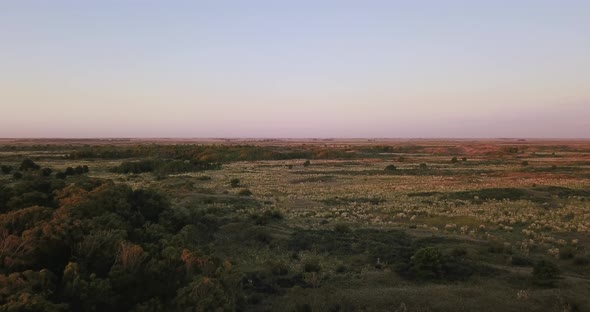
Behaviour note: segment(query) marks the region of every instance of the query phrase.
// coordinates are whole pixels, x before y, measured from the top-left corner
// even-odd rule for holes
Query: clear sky
[[[548,0],[385,1],[359,0],[276,0],[146,1],[132,0],[61,1],[0,0],[0,137],[555,137],[590,137],[590,1]]]

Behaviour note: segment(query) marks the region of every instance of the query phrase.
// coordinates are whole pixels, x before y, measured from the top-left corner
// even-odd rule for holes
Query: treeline
[[[206,246],[211,240],[211,234],[217,225],[216,221],[197,211],[173,210],[165,197],[152,190],[133,190],[129,186],[83,177],[72,183],[48,177],[30,175],[16,182],[0,182],[0,301],[0,311],[236,311],[240,306],[241,280],[231,261],[210,256],[201,246]]]
[[[278,160],[301,159],[347,159],[356,157],[354,153],[349,153],[346,149],[340,148],[301,147],[276,147],[247,145],[233,146],[199,145],[139,145],[131,147],[101,146],[82,148],[71,152],[67,157],[71,159],[93,159],[93,158],[104,159],[145,158],[145,157],[184,160],[195,160],[222,163],[237,161]]]
[[[65,179],[69,176],[81,175],[89,172],[89,167],[86,165],[79,165],[75,167],[68,167],[63,171],[54,171],[52,168],[43,168],[30,159],[24,159],[19,166],[15,168],[11,165],[0,165],[0,173],[6,175],[11,174],[15,180],[19,180],[25,176],[38,176],[49,177],[55,172],[55,178],[60,179]]]
[[[111,169],[112,172],[119,173],[130,173],[137,174],[149,172],[157,174],[175,174],[187,172],[193,172],[207,170],[214,170],[221,169],[221,163],[212,163],[205,161],[193,160],[189,161],[177,160],[151,159],[147,160],[131,161],[123,162],[118,166]]]

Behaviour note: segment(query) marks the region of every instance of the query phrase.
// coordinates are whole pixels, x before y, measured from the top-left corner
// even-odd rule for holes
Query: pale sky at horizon
[[[150,1],[146,0],[54,1],[0,0],[0,137],[392,137],[465,137],[590,138],[590,1],[515,0],[511,1],[421,1],[273,0]]]

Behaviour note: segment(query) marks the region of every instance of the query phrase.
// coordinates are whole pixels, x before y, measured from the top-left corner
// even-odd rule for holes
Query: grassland
[[[219,140],[200,142],[197,152],[190,141],[116,141],[5,141],[0,146],[0,164],[17,168],[24,159],[31,159],[40,166],[62,171],[71,166],[89,166],[88,178],[130,186],[133,190],[150,189],[166,195],[175,213],[190,215],[196,211],[210,217],[202,230],[184,233],[186,240],[197,239],[194,235],[208,237],[193,245],[201,252],[230,262],[240,277],[238,303],[228,309],[252,311],[590,311],[590,189],[590,141],[494,140],[365,140],[247,141]],[[219,162],[222,166],[203,170],[158,170],[137,174],[117,170],[122,164],[163,158],[166,154],[166,164],[199,161]],[[554,264],[560,269],[557,277],[539,281],[532,271],[543,260]],[[7,185],[16,183],[12,174],[0,175],[0,180]]]

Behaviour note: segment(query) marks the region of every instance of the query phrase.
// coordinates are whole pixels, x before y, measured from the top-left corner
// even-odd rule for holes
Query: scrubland
[[[396,141],[338,140],[270,141],[156,142],[16,142],[4,141],[0,147],[0,164],[7,168],[0,176],[0,200],[2,232],[0,239],[0,310],[11,311],[129,311],[590,311],[590,142],[503,140],[475,141]],[[39,167],[23,166],[27,159]]]

